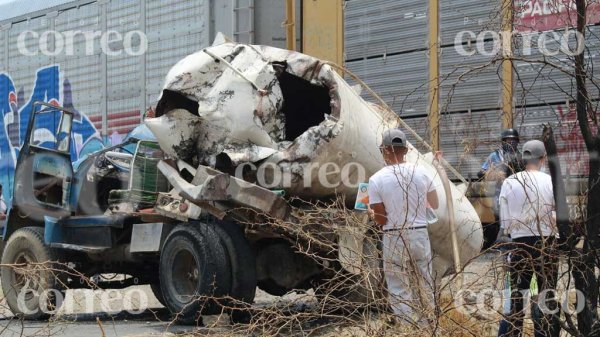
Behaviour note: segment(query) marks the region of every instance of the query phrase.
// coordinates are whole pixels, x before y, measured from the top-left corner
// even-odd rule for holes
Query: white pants
[[[384,233],[383,240],[384,271],[389,295],[389,302],[396,316],[404,320],[425,325],[426,319],[425,313],[433,307],[433,299],[432,256],[429,236],[426,228],[420,229],[409,229]]]

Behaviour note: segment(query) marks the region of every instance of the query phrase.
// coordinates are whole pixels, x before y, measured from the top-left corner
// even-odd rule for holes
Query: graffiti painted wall
[[[8,17],[5,12],[0,11],[0,126],[0,183],[4,185],[3,196],[9,202],[15,163],[22,143],[33,102],[39,100],[63,105],[77,112],[71,147],[73,160],[87,153],[104,145],[120,143],[132,129],[139,125],[144,112],[155,105],[162,88],[164,78],[170,68],[184,57],[209,45],[214,35],[210,30],[210,9],[206,1],[173,0],[167,1],[125,0],[98,1],[90,0],[74,6],[70,0],[65,0],[57,7],[48,8],[43,1],[30,1],[30,10],[40,9],[28,14],[28,19]],[[127,53],[123,44],[110,43],[111,53],[106,53],[98,34],[108,33],[123,36],[136,31],[144,33],[147,39],[147,50],[142,55]],[[48,33],[50,41],[52,53],[44,53],[41,36]],[[131,42],[132,49],[139,50],[141,41],[138,37]],[[90,43],[84,36],[96,36]],[[27,53],[23,52],[19,41],[23,42]],[[60,37],[64,43],[51,42]],[[68,35],[74,37],[67,43]]]
[[[94,125],[87,116],[79,111],[73,101],[72,88],[67,76],[61,76],[60,66],[56,65],[40,68],[36,73],[32,91],[26,93],[22,84],[14,82],[9,74],[4,73],[0,74],[0,134],[0,182],[3,187],[3,197],[10,205],[13,185],[13,178],[19,151],[25,140],[28,122],[32,112],[34,102],[41,101],[67,108],[75,113],[73,124],[73,134],[71,148],[71,160],[76,160],[81,156],[102,146],[100,134]],[[48,134],[53,135],[56,130],[43,130]]]

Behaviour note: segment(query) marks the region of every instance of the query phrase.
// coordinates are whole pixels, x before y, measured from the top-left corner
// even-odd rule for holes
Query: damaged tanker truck
[[[378,273],[377,234],[369,229],[366,213],[353,209],[358,187],[385,164],[378,148],[384,130],[399,125],[398,116],[366,101],[327,63],[303,54],[265,46],[223,43],[192,54],[177,63],[168,73],[154,118],[145,119],[146,131],[129,138],[124,144],[98,151],[72,165],[68,157],[71,112],[40,103],[29,125],[29,141],[20,152],[13,201],[4,235],[6,245],[2,260],[2,288],[11,310],[30,319],[48,313],[35,307],[58,307],[57,296],[33,296],[45,290],[90,287],[114,288],[149,283],[158,300],[185,322],[220,309],[206,297],[230,297],[229,306],[237,307],[253,303],[256,286],[277,296],[293,290],[310,288],[341,275],[376,277]],[[410,145],[407,159],[435,175],[441,207],[435,212],[438,220],[429,227],[436,276],[446,275],[479,253],[483,241],[480,219],[464,194],[465,187],[444,183],[434,167],[432,153],[423,155]],[[60,125],[51,147],[35,141],[37,120],[56,120]],[[36,282],[25,282],[27,276],[9,264],[33,264],[49,261],[53,268],[35,269]],[[122,273],[128,276],[115,283],[102,277],[106,273]],[[370,296],[360,281],[354,290],[364,298]],[[26,311],[18,300],[25,298]],[[32,296],[19,297],[25,291]],[[361,272],[371,267],[372,273]]]

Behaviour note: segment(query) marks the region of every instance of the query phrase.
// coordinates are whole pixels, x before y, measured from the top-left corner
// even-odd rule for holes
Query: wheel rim
[[[24,298],[25,301],[29,301],[35,298],[35,291],[40,288],[40,282],[38,273],[40,268],[36,265],[37,260],[30,251],[21,251],[15,258],[15,266],[12,270],[13,282],[13,286],[19,295],[25,288]]]
[[[175,253],[173,257],[171,273],[173,281],[174,288],[180,301],[184,302],[188,302],[192,300],[194,296],[196,296],[200,278],[200,273],[197,260],[190,250],[182,248]]]

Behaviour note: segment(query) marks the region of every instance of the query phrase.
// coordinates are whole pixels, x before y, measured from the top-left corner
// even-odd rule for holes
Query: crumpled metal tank
[[[334,69],[321,60],[296,52],[265,46],[224,43],[190,55],[180,61],[169,71],[156,111],[156,118],[147,119],[145,123],[152,130],[165,154],[196,166],[202,164],[211,166],[271,189],[282,189],[289,195],[310,199],[321,199],[343,194],[350,203],[356,198],[357,183],[364,182],[385,164],[379,149],[383,130],[399,125],[397,115],[365,101]],[[451,268],[453,262],[445,194],[439,177],[431,164],[433,156],[423,156],[411,144],[407,160],[423,167],[436,177],[441,207],[436,212],[440,222],[430,227],[430,234],[435,257],[434,270],[443,274]],[[462,191],[451,185],[461,261],[466,262],[479,253],[483,239],[480,219]]]

